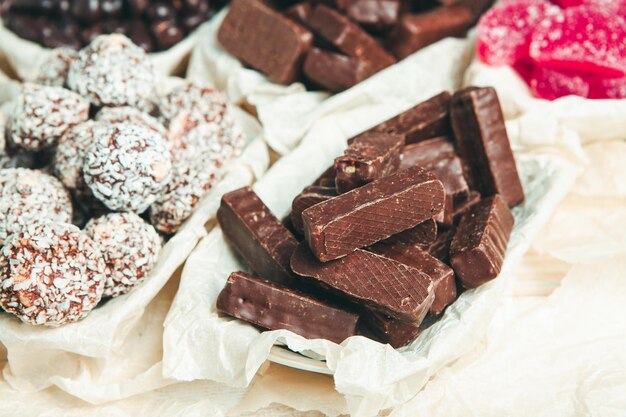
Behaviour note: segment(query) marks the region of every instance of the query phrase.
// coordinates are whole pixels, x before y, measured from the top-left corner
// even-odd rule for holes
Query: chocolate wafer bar
[[[369,336],[383,343],[386,343],[395,348],[399,348],[408,344],[417,338],[421,331],[420,326],[413,323],[406,322],[395,319],[376,312],[366,311],[361,314],[359,325],[359,331],[369,337]]]
[[[312,48],[308,53],[304,62],[303,71],[305,76],[316,85],[332,92],[339,92],[347,89],[357,84],[375,73],[372,66],[368,61],[358,58],[323,50],[316,48]]]
[[[312,186],[308,186],[292,201],[291,223],[293,227],[299,234],[304,235],[303,227],[302,212],[310,207],[321,202],[337,196],[337,193],[335,187]]]

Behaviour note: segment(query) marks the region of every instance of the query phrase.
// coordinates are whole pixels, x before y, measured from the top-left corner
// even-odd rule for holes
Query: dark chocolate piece
[[[217,217],[223,233],[226,238],[254,272],[265,279],[280,283],[287,284],[293,282],[293,275],[290,269],[290,258],[298,243],[294,237],[270,211],[249,186],[224,194],[217,213]]]
[[[318,300],[294,290],[283,287],[274,283],[257,278],[242,272],[233,272],[218,297],[216,306],[218,311],[254,324],[270,330],[286,329],[309,339],[326,339],[336,343],[340,343],[347,338],[357,334],[358,314],[334,306]]]
[[[344,155],[335,159],[336,181],[337,193],[344,193],[373,181],[391,174],[397,170],[400,164],[400,157],[404,144],[404,137],[400,135],[376,133],[370,133],[359,136],[351,142]]]
[[[511,208],[524,201],[524,193],[506,130],[504,119],[496,91],[492,87],[480,88],[471,87],[455,93],[451,106],[451,118],[455,136],[455,144],[464,163],[471,188],[475,189],[485,196],[500,194]]]
[[[442,184],[434,175],[419,167],[411,167],[375,181],[306,209],[302,214],[305,237],[316,256],[322,261],[340,258],[359,248],[365,247],[415,226],[439,213],[443,207],[445,193]]]
[[[406,14],[401,16],[399,24],[395,27],[388,39],[388,44],[390,49],[398,59],[403,59],[417,51],[423,48],[447,37],[462,37],[471,26],[474,20],[474,16],[470,10],[464,7],[456,6],[450,7],[442,7],[416,14]]]
[[[348,18],[342,15],[338,12],[324,5],[318,5],[314,9],[309,22],[310,27],[320,36],[330,43],[339,50],[350,57],[359,58],[371,64],[373,72],[377,72],[395,63],[395,59],[379,43],[356,24],[351,22]]]
[[[473,205],[479,202],[481,199],[480,193],[474,191],[470,191],[470,192],[465,200],[458,203],[454,205],[453,217],[455,222],[459,223],[458,222],[463,214],[468,209]]]
[[[401,0],[355,0],[346,10],[347,16],[354,21],[371,30],[381,31],[394,25],[398,22],[400,14],[401,4]]]
[[[404,135],[405,139],[405,144],[407,145],[431,138],[441,136],[450,136],[452,131],[450,125],[450,105],[451,95],[447,92],[443,92],[435,96],[372,128],[362,134],[374,132]],[[349,140],[352,141],[356,139],[356,137]]]
[[[460,221],[450,247],[451,264],[462,285],[468,289],[475,288],[497,277],[501,269],[506,251],[508,242],[514,223],[514,218],[504,199],[499,194],[479,202],[468,209],[463,216]]]
[[[339,92],[348,89],[374,74],[371,63],[360,58],[350,57],[337,53],[322,50],[318,48],[312,48],[308,53],[304,62],[303,71],[306,77],[312,82],[318,86],[332,92]]]
[[[358,250],[341,259],[324,263],[319,261],[310,250],[306,243],[302,241],[291,258],[291,265],[294,272],[319,286],[343,297],[350,301],[387,315],[417,324],[421,322],[434,300],[434,287],[428,276],[416,269],[388,258],[366,251]]]
[[[260,0],[233,0],[229,11],[221,25],[218,34],[218,40],[225,49],[245,63],[265,74],[270,79],[279,83],[289,84],[297,80],[302,62],[306,53],[312,45],[313,39],[311,32],[270,7]]]
[[[290,7],[284,11],[285,15],[305,27],[309,26],[308,25],[308,21],[312,13],[312,7],[310,3],[305,1],[305,2],[298,3]]]
[[[416,246],[423,248],[428,246],[434,243],[437,237],[437,227],[436,223],[433,219],[429,219],[414,227],[394,235],[380,242],[395,243],[411,246]]]
[[[300,234],[304,234],[303,227],[302,212],[310,207],[323,201],[325,201],[337,195],[337,193],[334,187],[308,186],[292,201],[291,223],[296,231]]]
[[[398,320],[382,314],[374,312],[364,312],[359,323],[360,330],[366,335],[378,340],[383,343],[386,343],[397,349],[408,344],[417,338],[421,331],[420,326],[413,323]]]
[[[335,169],[334,164],[325,170],[311,185],[317,185],[327,187],[335,187],[335,181],[336,173]]]
[[[413,245],[405,245],[398,243],[380,242],[370,248],[371,251],[378,254],[408,265],[426,274],[434,284],[435,299],[428,312],[434,314],[438,314],[442,312],[444,308],[455,300],[457,295],[454,276],[454,272],[450,267],[418,247]]]
[[[422,246],[422,248],[434,257],[447,264],[449,264],[450,252],[450,246],[456,230],[454,226],[447,229],[442,230],[438,230],[437,238],[434,242],[429,245]]]

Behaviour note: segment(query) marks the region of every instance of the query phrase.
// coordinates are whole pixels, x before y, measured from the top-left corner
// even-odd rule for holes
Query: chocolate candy
[[[355,0],[346,10],[347,16],[354,21],[371,30],[375,30],[379,31],[394,25],[398,22],[400,13],[401,4],[401,0]]]
[[[370,335],[374,338],[395,348],[399,348],[408,344],[417,338],[421,331],[420,326],[413,323],[401,321],[379,313],[373,312],[364,312],[359,323],[361,329],[366,335]]]
[[[381,242],[371,247],[371,251],[410,266],[422,272],[431,280],[434,285],[435,298],[429,310],[433,314],[438,314],[442,312],[444,308],[455,300],[457,295],[454,275],[454,271],[448,266],[425,251],[416,246],[402,244],[395,242]]]
[[[452,36],[462,36],[470,27],[474,20],[474,16],[470,10],[464,7],[456,6],[450,7],[440,7],[432,10],[417,14],[406,14],[401,17],[400,22],[395,28],[388,39],[388,44],[391,50],[398,59],[402,59],[423,48],[444,38]]]
[[[312,45],[313,37],[311,33],[303,27],[269,7],[260,0],[234,0],[229,11],[218,32],[218,40],[225,49],[250,66],[264,73],[267,77],[276,82],[288,84],[296,81],[300,71],[300,66],[305,55]]]
[[[450,256],[450,245],[456,231],[456,229],[453,225],[450,229],[440,230],[439,229],[436,240],[429,245],[422,246],[422,249],[426,250],[429,254],[443,262],[448,264]]]
[[[255,277],[242,272],[234,272],[229,277],[225,287],[218,296],[216,307],[218,311],[254,324],[270,330],[286,329],[309,339],[325,339],[338,343],[357,333],[358,314],[330,305],[298,292]]]
[[[451,136],[450,120],[449,116],[451,95],[447,92],[443,92],[382,123],[371,128],[366,132],[392,133],[404,136],[406,145],[418,142],[427,139],[440,136]]]
[[[429,219],[414,227],[394,235],[380,242],[385,242],[389,244],[400,244],[410,246],[416,246],[421,248],[425,248],[434,243],[437,238],[437,227],[436,223],[433,219]]]
[[[322,261],[340,258],[359,248],[365,247],[412,227],[436,215],[442,210],[445,195],[442,183],[432,174],[419,167],[412,167],[375,181],[309,208],[302,213],[305,237],[316,256]]]
[[[506,251],[508,242],[514,223],[514,219],[504,199],[498,194],[474,205],[467,210],[461,219],[451,244],[450,251],[451,264],[463,287],[468,289],[475,288],[497,277],[501,269]]]
[[[312,48],[308,53],[304,62],[303,71],[306,77],[316,85],[332,92],[340,92],[353,86],[372,75],[374,72],[371,64],[367,61],[332,52],[326,51],[316,48]]]
[[[334,164],[328,168],[314,181],[312,185],[317,185],[325,187],[335,187],[335,181],[336,173],[335,169]]]
[[[306,27],[308,23],[307,23],[312,13],[312,5],[308,2],[302,2],[294,5],[285,10],[285,15],[293,20],[298,23]]]
[[[337,194],[335,187],[312,186],[308,186],[292,201],[292,211],[290,217],[292,226],[300,235],[304,234],[304,229],[302,217],[302,212],[310,207],[323,201],[325,201],[336,196]]]
[[[368,62],[372,66],[374,73],[395,63],[395,59],[373,38],[369,35],[357,25],[353,23],[347,18],[336,11],[324,5],[318,5],[314,9],[309,21],[309,25],[317,34],[330,43],[339,50],[350,57],[359,58]]]
[[[422,321],[434,299],[434,289],[431,280],[419,270],[391,259],[363,250],[357,250],[341,259],[325,263],[318,261],[305,242],[301,242],[291,259],[291,267],[295,273],[326,289],[350,301],[365,306],[370,309],[402,320],[418,324]]]
[[[461,6],[466,8],[470,10],[475,18],[479,17],[480,13],[484,12],[493,2],[493,0],[439,0],[440,3],[445,6]]]
[[[371,133],[358,136],[349,146],[344,155],[335,159],[336,181],[337,193],[343,193],[366,184],[376,179],[384,177],[396,171],[400,163],[400,155],[404,145],[404,139],[402,135]]]
[[[507,134],[502,112],[496,91],[492,87],[480,88],[471,87],[455,93],[451,106],[451,118],[455,136],[455,144],[465,165],[471,188],[475,189],[485,196],[500,194],[511,208],[524,201],[524,193]]]
[[[290,283],[293,279],[289,264],[290,258],[298,243],[291,233],[287,230],[258,197],[249,186],[224,194],[217,214],[217,218],[221,227],[223,234],[233,247],[244,259],[252,270],[260,276],[265,279],[280,283]]]

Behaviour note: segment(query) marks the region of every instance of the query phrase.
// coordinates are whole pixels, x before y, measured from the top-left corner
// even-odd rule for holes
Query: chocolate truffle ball
[[[34,81],[37,84],[52,86],[62,87],[66,85],[67,77],[71,63],[77,58],[77,51],[67,47],[55,48],[50,52],[44,62],[40,65],[38,74]]]
[[[104,295],[110,297],[116,297],[127,293],[144,281],[156,263],[161,247],[161,238],[153,227],[137,215],[133,213],[111,213],[106,215],[93,219],[86,224],[85,231],[98,245],[104,257],[106,266],[106,279]]]
[[[170,179],[171,163],[171,157],[162,137],[150,130],[136,125],[126,124],[110,125],[104,132],[98,133],[88,150],[84,168],[84,178],[93,195],[110,209],[116,211],[132,211],[140,213],[144,211],[153,203]]]
[[[89,103],[78,95],[68,90],[58,87],[42,86],[28,83],[23,85],[22,92],[16,101],[9,121],[10,129],[10,140],[17,147],[30,151],[39,151],[54,144],[67,129],[88,119]]]
[[[123,107],[105,107],[97,113],[95,120],[108,124],[129,123],[145,127],[165,138],[167,137],[167,132],[165,128],[157,119],[142,111],[132,107],[125,106]]]
[[[70,222],[72,218],[72,209],[71,200],[68,192],[58,180],[52,176],[39,171],[21,168],[0,169],[0,246],[9,235],[18,232],[25,226],[31,223],[45,221]]]
[[[149,111],[153,106],[152,98],[156,95],[156,75],[155,70],[146,53],[139,47],[135,45],[124,35],[113,34],[99,36],[78,53],[78,58],[71,64],[68,76],[68,84],[71,89],[88,98],[93,105],[100,106],[130,106]]]
[[[71,224],[48,222],[30,224],[18,233],[12,235],[0,252],[0,306],[9,313],[13,314],[23,321],[34,325],[57,326],[82,319],[95,307],[102,297],[105,280],[104,274],[105,266],[104,259],[98,247],[87,235]]]

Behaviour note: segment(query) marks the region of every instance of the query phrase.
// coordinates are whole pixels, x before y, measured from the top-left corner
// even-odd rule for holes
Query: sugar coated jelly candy
[[[572,95],[577,95],[583,97],[588,97],[590,92],[590,83],[588,79],[578,74],[570,72],[550,69],[536,66],[534,69],[529,83],[532,93],[537,97],[552,100],[565,96]]]

